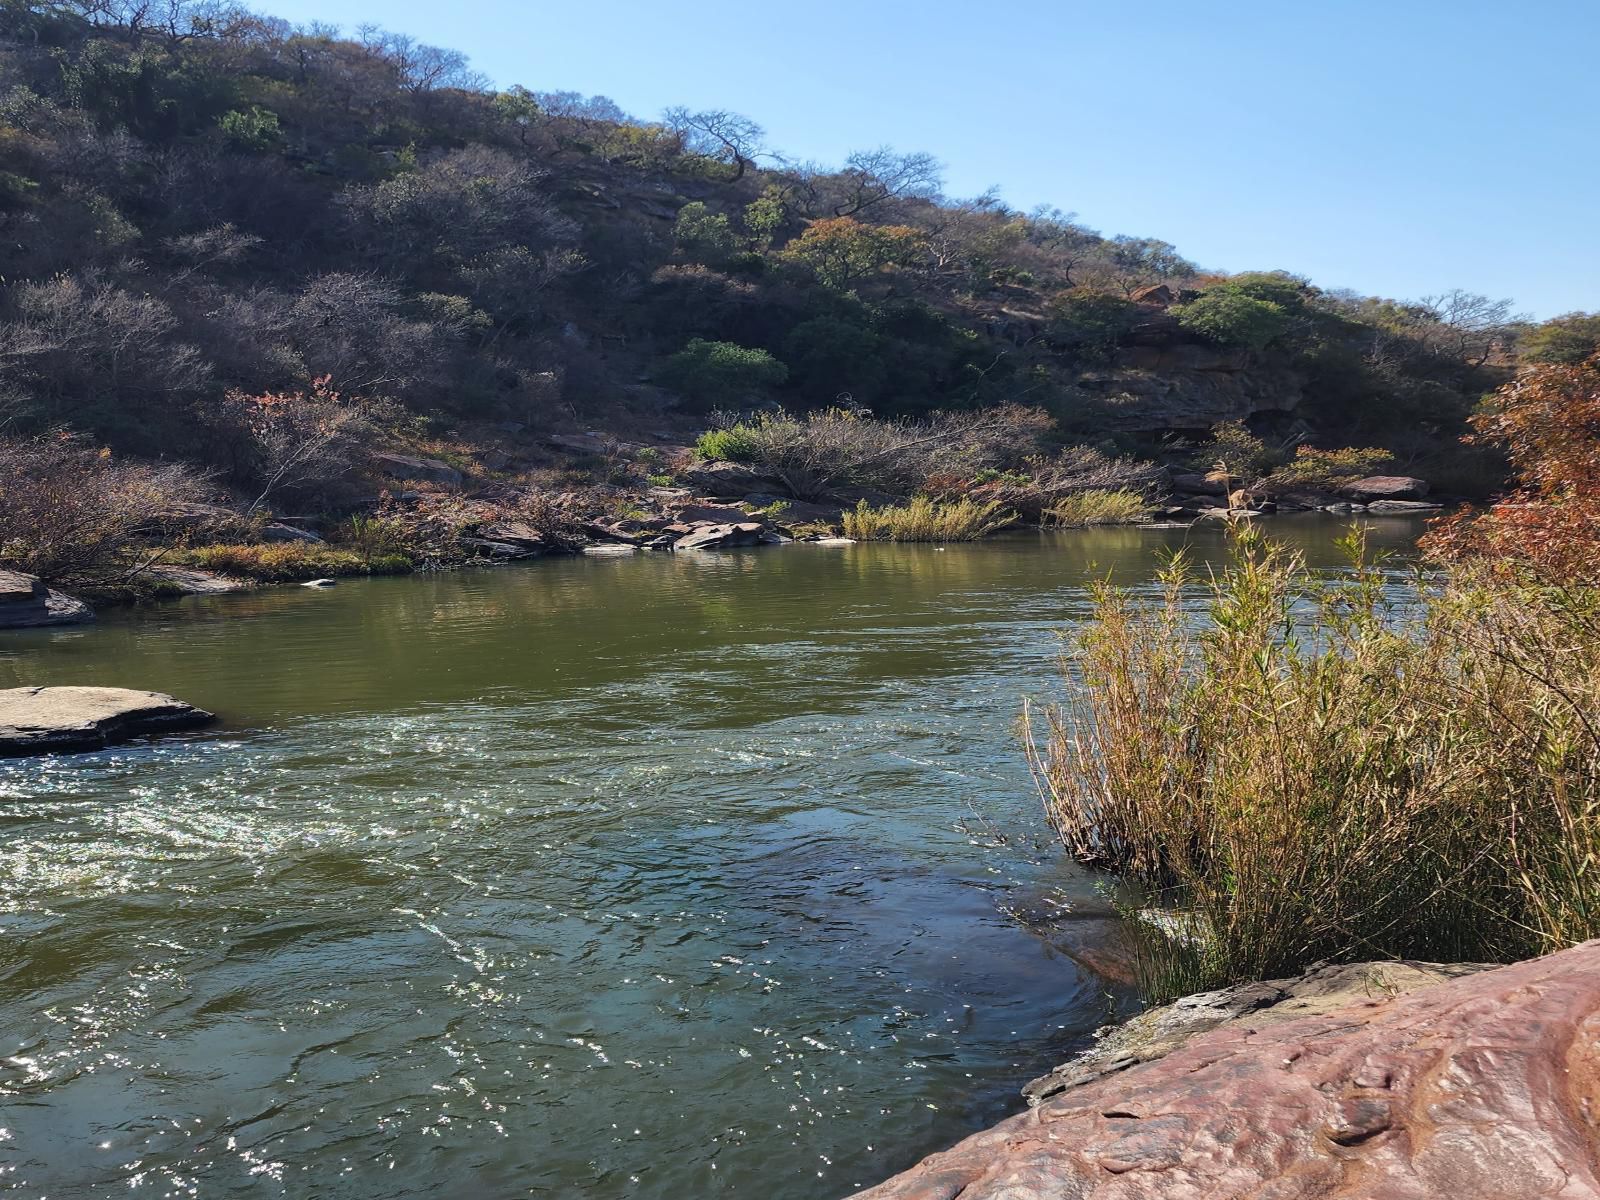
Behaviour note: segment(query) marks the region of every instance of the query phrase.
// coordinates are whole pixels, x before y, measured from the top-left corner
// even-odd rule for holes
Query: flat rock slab
[[[1532,1200],[1536,1197],[1597,1200],[1600,1189],[1600,940],[1544,958],[1469,975],[1402,995],[1375,994],[1334,1010],[1271,1024],[1239,1019],[1194,1038],[1167,1056],[1070,1090],[963,1142],[873,1189],[855,1194],[858,1200],[1187,1200],[1234,1197],[1262,1200],[1429,1200]]]
[[[26,687],[0,690],[0,757],[96,750],[143,735],[199,727],[215,721],[214,715],[161,693],[117,688],[62,686],[58,687]]]
[[[0,628],[24,628],[89,622],[95,618],[89,605],[78,599],[50,589],[37,577],[12,570],[0,570]]]

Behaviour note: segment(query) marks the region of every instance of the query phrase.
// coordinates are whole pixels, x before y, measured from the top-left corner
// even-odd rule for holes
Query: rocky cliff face
[[[1532,1200],[1536,1197],[1600,1198],[1600,946],[1600,940],[1542,959],[1467,975],[1410,993],[1393,995],[1383,990],[1331,1011],[1273,1023],[1244,1013],[1161,1058],[1071,1088],[860,1195],[876,1200],[1130,1200],[1134,1198],[1296,1200],[1354,1197]]]
[[[1294,413],[1303,399],[1306,379],[1288,368],[1253,362],[1249,353],[1190,343],[1175,343],[1135,346],[1120,351],[1105,368],[1080,375],[1076,384],[1081,400],[1090,405],[1105,428],[1119,432],[1149,432],[1169,430],[1204,431],[1218,423],[1266,414]]]

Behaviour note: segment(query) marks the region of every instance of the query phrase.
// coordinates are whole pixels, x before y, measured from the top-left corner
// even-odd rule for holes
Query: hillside
[[[1048,409],[1071,434],[1123,440],[1248,416],[1289,431],[1386,444],[1415,455],[1454,435],[1464,412],[1497,378],[1505,308],[1458,296],[1429,306],[1325,293],[1290,275],[1208,276],[1159,239],[1100,236],[1059,211],[1018,214],[993,197],[945,199],[930,156],[866,150],[837,170],[785,168],[762,147],[760,128],[735,114],[671,112],[662,122],[633,121],[604,99],[482,87],[459,55],[382,33],[352,40],[190,0],[7,2],[0,11],[0,270],[8,284],[0,333],[10,420],[24,428],[70,426],[132,452],[180,455],[234,470],[226,395],[305,391],[319,378],[344,400],[383,401],[388,425],[437,431],[470,422],[633,423],[765,398],[802,409],[847,396],[883,415],[1019,401]],[[717,354],[683,352],[694,338],[730,345]]]

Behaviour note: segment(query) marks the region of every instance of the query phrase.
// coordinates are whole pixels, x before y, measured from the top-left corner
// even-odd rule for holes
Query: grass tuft
[[[1469,572],[1403,585],[1367,560],[1357,534],[1348,540],[1352,569],[1338,576],[1314,575],[1298,555],[1247,529],[1236,533],[1231,566],[1201,583],[1180,558],[1165,571],[1160,595],[1145,599],[1105,584],[1096,589],[1096,616],[1066,655],[1074,706],[1029,714],[1030,757],[1051,819],[1072,854],[1142,884],[1147,903],[1133,930],[1142,974],[1152,996],[1296,973],[1315,961],[1406,957],[1453,961],[1507,961],[1600,936],[1600,599],[1592,590],[1515,587]],[[1207,595],[1203,619],[1194,619],[1191,599],[1197,586]]]
[[[411,559],[402,553],[363,554],[350,550],[307,542],[285,542],[267,544],[213,545],[199,547],[174,554],[169,561],[197,567],[231,577],[267,582],[303,581],[315,578],[375,574],[398,574],[408,572],[412,566]]]
[[[941,542],[978,540],[1013,522],[1016,515],[998,502],[980,502],[966,497],[942,504],[926,496],[917,496],[903,506],[872,507],[864,500],[843,514],[843,527],[846,536],[862,540],[886,540],[906,542]]]
[[[1073,491],[1062,498],[1047,514],[1050,522],[1063,527],[1076,528],[1108,524],[1137,524],[1149,519],[1151,508],[1140,491],[1129,489]]]

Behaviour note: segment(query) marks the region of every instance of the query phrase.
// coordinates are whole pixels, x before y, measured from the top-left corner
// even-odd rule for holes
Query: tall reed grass
[[[1446,579],[1401,582],[1370,561],[1352,533],[1350,571],[1332,576],[1310,572],[1301,557],[1252,530],[1238,530],[1229,567],[1201,580],[1181,558],[1169,565],[1153,598],[1104,585],[1096,589],[1096,616],[1065,656],[1073,703],[1027,714],[1029,756],[1050,817],[1072,854],[1143,885],[1149,905],[1132,930],[1147,988],[1155,996],[1297,972],[1315,961],[1404,958],[1507,961],[1600,935],[1600,600],[1592,591],[1509,586],[1465,569]]]
[[[1078,528],[1106,524],[1135,524],[1147,520],[1152,510],[1142,492],[1134,489],[1073,491],[1062,498],[1046,513],[1051,523],[1068,528]]]
[[[886,540],[908,542],[941,542],[978,540],[1013,522],[1017,515],[998,502],[980,502],[967,497],[948,502],[937,502],[926,496],[916,496],[903,506],[872,507],[863,499],[854,510],[845,510],[842,521],[846,536],[862,540]]]

